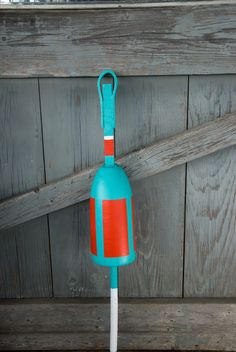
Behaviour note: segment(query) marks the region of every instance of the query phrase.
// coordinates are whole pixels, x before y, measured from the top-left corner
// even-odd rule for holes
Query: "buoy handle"
[[[104,70],[100,75],[97,82],[98,92],[100,100],[101,110],[101,126],[104,130],[104,149],[105,165],[109,166],[113,166],[115,161],[115,144],[114,131],[116,123],[115,98],[118,84],[118,80],[116,74],[111,70]],[[113,79],[113,84],[109,83],[102,83],[102,79],[106,76],[111,76]]]
[[[118,84],[118,79],[115,73],[111,70],[104,70],[99,76],[97,83],[98,92],[100,101],[101,111],[101,126],[102,128],[106,128],[106,114],[108,110],[113,115],[114,123],[113,123],[115,126],[115,98],[117,90]],[[105,76],[110,76],[113,78],[113,82],[112,86],[110,83],[105,83],[101,84],[102,80]]]

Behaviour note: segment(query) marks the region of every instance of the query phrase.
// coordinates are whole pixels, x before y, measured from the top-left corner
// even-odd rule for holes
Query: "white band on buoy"
[[[111,288],[110,291],[110,352],[117,352],[117,346],[118,326],[118,288]]]
[[[104,136],[104,140],[113,140],[114,138],[114,136],[112,135],[108,136]]]

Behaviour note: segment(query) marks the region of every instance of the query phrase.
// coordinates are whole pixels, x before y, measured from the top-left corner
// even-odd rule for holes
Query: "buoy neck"
[[[104,132],[104,151],[105,165],[108,166],[113,166],[115,162],[115,106],[114,99],[112,93],[112,85],[110,84],[103,84],[102,86],[103,100],[103,109],[102,116]]]
[[[110,288],[118,288],[118,267],[116,266],[112,266],[114,267],[110,267]]]

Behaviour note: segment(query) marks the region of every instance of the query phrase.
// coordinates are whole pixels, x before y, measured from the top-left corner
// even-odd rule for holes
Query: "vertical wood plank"
[[[174,170],[138,183],[134,187],[137,212],[136,216],[139,242],[139,259],[133,266],[121,269],[121,295],[136,296],[182,296],[182,259],[183,237],[185,168],[182,166]],[[45,150],[47,181],[60,177],[99,161],[103,159],[102,131],[100,127],[100,113],[95,79],[40,79]],[[170,77],[162,78],[154,77],[152,78],[120,78],[117,102],[117,154],[122,154],[146,145],[157,139],[173,134],[184,129],[186,123],[187,77]],[[50,216],[50,226],[52,251],[54,288],[55,296],[107,296],[109,283],[108,270],[93,265],[89,257],[89,220],[88,203],[84,202],[78,206],[65,209]],[[161,198],[162,202],[156,199],[156,196]]]
[[[154,297],[161,296],[182,296],[183,239],[184,221],[185,165],[146,179],[133,183],[135,210],[135,224],[137,235],[137,243],[138,257],[136,262],[130,266],[120,268],[120,296],[127,296]],[[154,141],[174,134],[186,128],[187,104],[187,77],[165,77],[125,78],[120,81],[118,97],[117,130],[116,136],[118,155],[146,146]]]
[[[6,231],[0,233],[0,298],[19,298],[21,295],[19,270],[17,254],[16,240],[14,230],[10,230]]]
[[[187,192],[186,225],[185,292],[185,296],[213,297],[222,296],[226,297],[235,296],[236,292],[236,258],[235,254],[236,248],[236,200],[236,148],[232,147],[190,163],[187,167]],[[206,77],[190,77],[189,111],[189,126],[191,127],[216,118],[226,113],[236,110],[236,76],[210,76]]]
[[[100,127],[99,109],[96,83],[96,79],[86,78],[78,79],[40,79],[44,138],[47,182],[87,167],[103,160],[103,144],[102,131]],[[92,263],[89,254],[89,209],[88,202],[84,202],[49,215],[54,291],[54,296],[107,296],[109,292],[108,270],[97,266]]]
[[[44,183],[44,172],[41,128],[38,83],[36,79],[29,79],[25,80],[19,79],[3,79],[0,85],[0,108],[1,106],[0,127],[1,135],[0,142],[1,146],[0,151],[0,198],[3,199],[26,191]],[[9,230],[0,233],[0,295],[2,298],[25,297],[47,297],[51,296],[51,275],[49,249],[47,225],[46,216],[29,222]]]

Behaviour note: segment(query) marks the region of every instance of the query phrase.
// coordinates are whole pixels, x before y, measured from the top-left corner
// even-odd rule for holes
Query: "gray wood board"
[[[236,326],[236,300],[180,300],[174,299],[170,300],[146,299],[121,299],[119,307],[119,332],[118,341],[119,349],[148,350],[203,350],[234,351],[236,347],[236,337],[234,333]],[[0,350],[80,350],[96,349],[104,350],[108,348],[109,340],[109,300],[76,300],[64,301],[25,302],[21,299],[21,303],[9,302],[0,305],[0,316],[1,320],[0,331]]]
[[[222,296],[227,297],[236,295],[236,259],[235,255],[236,247],[236,239],[235,235],[236,223],[236,150],[235,146],[189,163],[187,169],[187,199],[186,222],[185,296],[192,296],[211,297]],[[212,76],[208,77],[190,77],[189,114],[189,127],[215,119],[224,114],[236,110],[236,76]]]
[[[96,76],[105,68],[112,68],[120,75],[163,75],[236,73],[236,33],[236,3],[232,1],[224,1],[214,4],[210,1],[206,3],[193,3],[171,4],[150,8],[123,8],[91,10],[56,10],[48,12],[44,10],[16,12],[2,9],[0,19],[0,30],[1,34],[0,49],[0,73],[2,77],[57,76]]]
[[[182,164],[199,158],[208,155],[236,144],[236,113],[225,115],[221,118],[202,124],[170,137],[168,137],[140,150],[132,152],[122,157],[117,159],[117,163],[123,166],[127,174],[131,180],[138,180],[165,171]],[[63,208],[88,199],[92,180],[99,165],[100,164],[39,187],[18,196],[7,199],[0,202],[0,229],[5,229],[43,215]]]
[[[137,196],[137,229],[139,241],[139,257],[137,265],[126,269],[120,278],[121,284],[121,295],[136,296],[151,296],[164,295],[177,296],[181,295],[182,279],[182,252],[184,208],[184,165],[179,168],[135,185],[135,199]],[[103,159],[103,143],[102,130],[100,126],[100,113],[95,79],[89,78],[83,78],[70,80],[66,79],[43,79],[40,84],[41,88],[42,109],[46,164],[47,181],[74,171],[88,167]],[[158,138],[162,138],[183,130],[185,126],[186,117],[187,77],[170,77],[162,78],[155,77],[151,78],[121,78],[117,99],[117,125],[116,142],[118,155],[142,147]],[[108,269],[95,267],[89,257],[89,211],[87,203],[83,203],[74,208],[66,209],[50,216],[50,225],[54,286],[54,294],[60,296],[109,296],[109,274]],[[154,195],[163,197],[163,204],[159,203]],[[177,208],[176,216],[171,216]],[[145,205],[141,200],[145,196]],[[149,278],[156,276],[155,281]],[[168,222],[168,227],[163,225]],[[147,218],[147,208],[149,214]]]
[[[155,7],[160,6],[163,2],[166,6],[171,2],[177,5],[181,6],[182,5],[177,3],[190,2],[196,4],[200,2],[205,0],[148,0],[108,0],[110,1],[104,0],[103,1],[97,0],[67,0],[66,3],[60,2],[60,0],[54,0],[53,3],[49,0],[44,0],[44,2],[40,4],[41,3],[31,3],[31,5],[25,0],[21,0],[21,2],[16,2],[1,4],[0,8],[5,9],[25,9],[23,10],[30,9],[55,9],[59,9],[64,8],[62,9],[87,8],[95,8],[93,9],[102,8],[107,8],[126,7],[130,7],[134,8],[144,6],[150,6]],[[207,3],[212,2],[214,3],[215,1],[219,2],[220,0],[207,0]],[[86,7],[82,6],[86,4]],[[222,1],[226,0],[221,0]]]
[[[44,171],[42,151],[41,126],[38,89],[38,83],[36,79],[23,80],[21,79],[17,80],[9,79],[0,81],[0,104],[1,108],[0,123],[1,136],[0,141],[1,146],[0,151],[0,197],[3,199],[26,191],[34,187],[44,183]],[[0,296],[5,298],[16,297],[47,297],[51,295],[51,278],[47,224],[46,217],[30,221],[30,222],[0,233]]]
[[[132,183],[134,195],[135,211],[135,224],[138,253],[137,260],[133,265],[120,268],[120,295],[137,297],[176,296],[182,296],[182,263],[184,207],[185,168],[182,164],[175,169]],[[117,154],[121,155],[146,146],[158,140],[163,139],[184,130],[186,126],[187,106],[187,85],[188,77],[163,77],[125,78],[120,81],[119,93],[117,97],[117,121],[116,136]]]
[[[46,178],[48,182],[85,168],[102,161],[103,157],[103,137],[100,125],[98,98],[95,79],[87,78],[76,79],[41,79],[40,84],[44,137]],[[54,292],[54,296],[109,296],[109,289],[108,270],[93,264],[89,256],[89,238],[90,234],[88,201],[82,203],[51,214],[49,218],[51,245]]]

